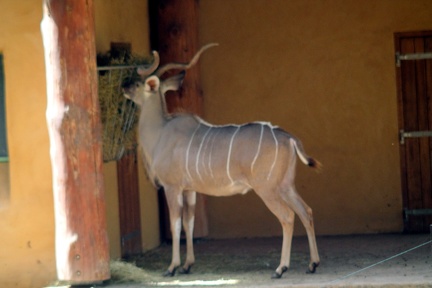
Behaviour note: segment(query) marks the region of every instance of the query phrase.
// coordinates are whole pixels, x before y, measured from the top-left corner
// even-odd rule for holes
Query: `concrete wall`
[[[206,120],[216,123],[243,122],[257,120],[270,121],[291,132],[302,140],[308,153],[319,159],[324,165],[324,173],[317,175],[298,162],[297,188],[304,200],[313,208],[317,234],[338,234],[396,232],[402,230],[402,207],[400,179],[395,70],[393,32],[432,29],[432,2],[428,0],[407,1],[403,0],[358,1],[354,0],[317,1],[313,0],[242,0],[200,0],[200,43],[219,42],[220,46],[209,51],[202,57],[201,66]],[[251,193],[244,196],[208,199],[210,237],[244,237],[281,235],[281,226],[256,195]],[[303,234],[300,223],[297,218],[296,234]]]
[[[0,18],[3,22],[0,26],[0,51],[4,56],[5,86],[8,141],[10,165],[1,164],[0,175],[1,189],[8,189],[1,195],[8,195],[8,203],[0,204],[0,287],[42,287],[56,279],[54,241],[54,213],[53,208],[51,164],[49,156],[49,141],[45,117],[46,103],[45,72],[43,48],[40,27],[42,16],[42,1],[25,1],[3,0],[1,3]],[[107,51],[111,41],[119,42],[124,41],[131,42],[134,52],[148,55],[148,36],[147,1],[95,0],[97,51]],[[115,163],[107,163],[104,168],[107,193],[107,215],[111,257],[118,258],[120,253],[116,173]],[[148,187],[142,167],[140,170],[140,186],[143,192],[141,200],[144,204],[142,216],[144,248],[149,249],[159,244],[158,218],[156,192]],[[9,186],[6,181],[9,176]]]

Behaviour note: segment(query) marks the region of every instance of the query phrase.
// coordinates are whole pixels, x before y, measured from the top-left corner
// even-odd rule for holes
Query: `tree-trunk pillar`
[[[46,115],[50,141],[50,152],[52,168],[55,218],[55,238],[57,271],[58,279],[76,284],[101,282],[110,278],[109,263],[109,248],[106,227],[105,197],[104,193],[101,128],[97,89],[97,80],[93,0],[43,0],[44,15],[41,27],[45,52],[47,87],[47,108]]]

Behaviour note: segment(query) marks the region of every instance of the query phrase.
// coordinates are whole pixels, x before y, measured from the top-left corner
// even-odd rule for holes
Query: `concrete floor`
[[[291,262],[291,266],[281,279],[275,280],[269,278],[278,264],[282,238],[237,239],[227,240],[200,240],[195,245],[196,262],[190,275],[177,275],[171,278],[161,277],[162,273],[169,263],[171,254],[171,245],[164,245],[135,259],[135,263],[142,269],[137,269],[138,273],[146,273],[135,283],[113,283],[112,281],[100,286],[86,286],[93,287],[126,288],[149,287],[304,287],[432,287],[432,251],[431,236],[427,234],[408,235],[398,234],[382,234],[378,235],[332,236],[318,237],[317,241],[321,259],[321,263],[315,274],[305,274],[309,257],[307,239],[303,237],[295,237],[293,241]]]

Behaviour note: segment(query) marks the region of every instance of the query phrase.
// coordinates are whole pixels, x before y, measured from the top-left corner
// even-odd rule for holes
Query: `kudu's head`
[[[124,96],[140,106],[144,104],[147,99],[153,95],[158,94],[164,95],[167,91],[180,89],[184,76],[184,71],[195,65],[202,53],[209,48],[218,45],[217,43],[211,43],[202,47],[195,55],[189,63],[169,63],[159,67],[160,61],[159,55],[157,51],[153,51],[153,55],[154,59],[152,64],[148,68],[140,67],[136,70],[140,78],[139,80],[126,83],[123,87]],[[182,72],[176,75],[163,80],[159,78],[168,71],[173,69],[182,70]]]

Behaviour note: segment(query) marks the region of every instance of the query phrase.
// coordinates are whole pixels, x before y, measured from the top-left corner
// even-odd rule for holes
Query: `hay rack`
[[[102,66],[97,68],[98,74],[99,101],[100,105],[103,134],[103,162],[116,161],[122,158],[127,152],[135,149],[137,145],[136,134],[136,127],[138,120],[138,108],[134,103],[123,96],[122,85],[127,81],[132,81],[137,77],[136,68],[144,65],[117,65],[113,66]]]

